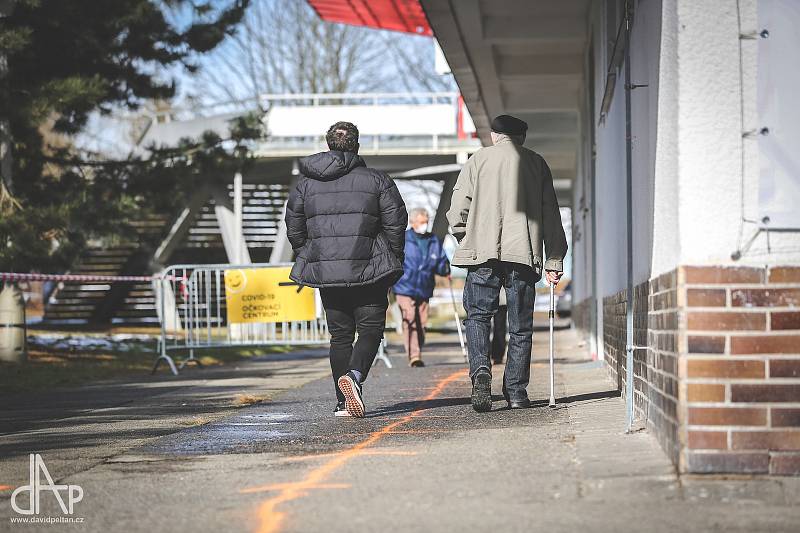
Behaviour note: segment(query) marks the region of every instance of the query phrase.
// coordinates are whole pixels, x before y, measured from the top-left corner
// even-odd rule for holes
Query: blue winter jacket
[[[431,233],[420,235],[416,234],[412,229],[407,229],[406,233],[405,246],[405,257],[403,265],[404,273],[393,289],[395,294],[407,296],[421,300],[428,300],[432,296],[435,283],[434,273],[444,277],[450,273],[450,266],[440,239]],[[427,253],[423,256],[423,248],[418,241],[424,238],[427,242]]]

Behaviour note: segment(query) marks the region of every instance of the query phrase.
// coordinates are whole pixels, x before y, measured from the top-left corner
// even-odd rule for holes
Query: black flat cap
[[[519,119],[509,115],[500,115],[493,119],[491,126],[491,130],[497,133],[501,133],[509,135],[522,135],[526,133],[528,128],[527,123]]]

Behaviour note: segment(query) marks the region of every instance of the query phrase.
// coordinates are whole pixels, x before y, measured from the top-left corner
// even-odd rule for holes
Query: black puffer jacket
[[[380,171],[367,168],[363,159],[351,152],[328,151],[300,159],[299,167],[302,177],[290,194],[285,217],[288,238],[297,255],[290,277],[300,284],[315,287],[349,286],[364,285],[383,280],[389,285],[397,281],[403,274],[404,234],[407,223],[407,214],[405,205],[393,180]]]

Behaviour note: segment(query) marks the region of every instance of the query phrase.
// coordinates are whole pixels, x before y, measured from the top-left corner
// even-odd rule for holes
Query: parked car
[[[562,290],[560,294],[558,295],[556,305],[556,315],[560,318],[567,318],[571,316],[572,301],[571,282],[567,282],[567,285]]]

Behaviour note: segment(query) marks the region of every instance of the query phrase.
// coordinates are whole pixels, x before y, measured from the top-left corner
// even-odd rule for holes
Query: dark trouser
[[[373,363],[383,336],[388,305],[388,285],[381,283],[377,284],[353,287],[339,287],[321,288],[320,295],[325,309],[328,329],[331,336],[330,351],[330,361],[337,398],[341,402],[346,400],[336,384],[339,378],[350,370],[359,370],[364,381]],[[359,339],[354,343],[356,331]]]
[[[502,363],[505,354],[506,346],[507,320],[507,316],[508,310],[507,305],[499,305],[498,309],[493,318],[492,325],[491,348],[491,358],[493,363]]]
[[[530,380],[530,370],[533,324],[533,312],[535,297],[535,284],[540,278],[532,268],[521,264],[493,260],[486,263],[469,268],[464,291],[464,305],[468,315],[465,321],[471,378],[481,369],[491,372],[491,363],[489,359],[491,321],[498,311],[500,287],[505,287],[507,299],[509,335],[509,343],[504,378],[504,389],[511,400],[520,400],[527,397],[526,388]]]

